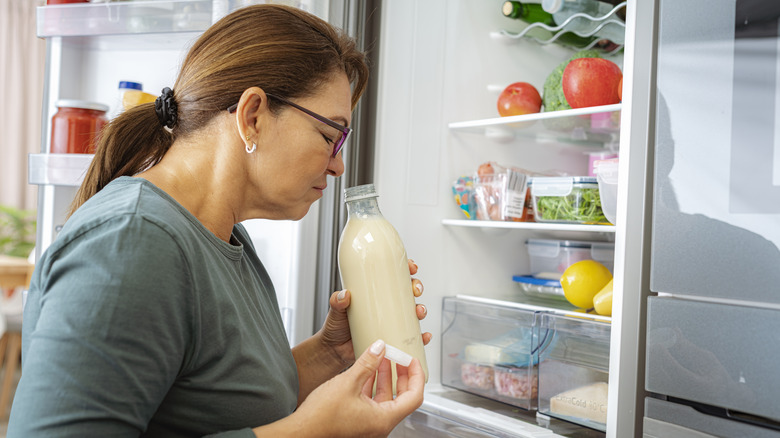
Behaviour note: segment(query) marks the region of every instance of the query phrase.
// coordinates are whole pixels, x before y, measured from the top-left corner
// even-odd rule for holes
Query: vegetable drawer
[[[506,403],[530,411],[536,408],[538,393],[538,364],[552,340],[541,327],[542,312],[521,306],[489,304],[467,297],[445,297],[443,303],[442,326],[442,384],[451,387]]]
[[[609,322],[596,317],[561,314],[545,313],[540,329],[549,332],[554,340],[547,355],[539,364],[539,412],[598,430],[605,431],[606,427],[610,334],[611,327]]]

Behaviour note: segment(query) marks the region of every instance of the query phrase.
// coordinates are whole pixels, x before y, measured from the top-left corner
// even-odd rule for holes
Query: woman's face
[[[259,204],[254,206],[262,211],[261,217],[272,219],[287,219],[298,220],[306,214],[313,203],[322,197],[324,188],[335,180],[327,176],[339,177],[345,171],[341,152],[332,157],[334,129],[304,112],[284,103],[278,117],[272,117],[267,126],[260,126],[257,156],[257,167],[253,170],[258,192],[257,200]],[[292,100],[296,104],[345,126],[349,126],[351,121],[351,89],[346,75],[342,73],[323,85],[314,96]]]

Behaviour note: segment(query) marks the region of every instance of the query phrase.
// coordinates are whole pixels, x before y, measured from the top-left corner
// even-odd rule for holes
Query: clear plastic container
[[[524,294],[538,298],[562,300],[566,300],[560,281],[552,279],[540,278],[533,276],[513,276],[513,280],[519,285]]]
[[[541,413],[602,431],[606,431],[607,400],[609,361],[609,348],[611,327],[608,318],[589,315],[581,316],[546,313],[543,318],[542,330],[546,330],[553,334],[556,341],[543,361],[539,363],[539,400],[538,409]]]
[[[578,177],[536,177],[532,178],[531,190],[535,220],[539,222],[585,224],[609,224],[602,210],[597,181],[595,177],[576,176]]]
[[[536,409],[537,398],[532,388],[538,388],[538,362],[546,357],[546,352],[554,342],[553,336],[540,330],[541,314],[539,310],[524,308],[520,305],[515,306],[491,304],[464,297],[445,297],[443,301],[442,324],[442,384],[448,386],[528,410]]]
[[[589,152],[587,153],[588,157],[588,176],[597,177],[595,170],[595,162],[602,160],[606,160],[616,158],[618,157],[618,153],[606,150],[605,151]]]
[[[528,239],[526,243],[530,261],[530,273],[537,277],[552,279],[559,279],[560,275],[572,264],[579,261],[591,259],[600,262],[612,272],[614,264],[614,243],[572,240]]]
[[[594,171],[596,174],[603,213],[608,221],[613,224],[616,224],[617,184],[618,186],[618,169],[619,159],[615,158],[615,159],[601,160],[594,162]]]

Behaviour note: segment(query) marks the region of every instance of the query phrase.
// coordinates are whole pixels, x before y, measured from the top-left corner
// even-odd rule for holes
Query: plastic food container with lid
[[[526,245],[529,256],[530,268],[530,273],[537,276],[547,278],[554,278],[549,274],[557,274],[558,278],[571,264],[579,261],[591,259],[599,262],[612,271],[614,263],[614,243],[608,242],[602,242],[571,240],[539,239],[528,239]]]
[[[616,224],[617,196],[619,158],[614,159],[600,160],[595,162],[594,167],[598,183],[600,197],[602,205],[602,209],[607,220],[612,224]]]
[[[70,153],[87,154],[94,153],[97,136],[107,122],[106,114],[109,108],[104,104],[79,100],[63,99],[56,102],[58,109],[57,113],[52,117],[51,142],[51,153]]]
[[[535,220],[539,222],[585,224],[609,224],[602,210],[597,179],[593,177],[532,177],[531,191]]]

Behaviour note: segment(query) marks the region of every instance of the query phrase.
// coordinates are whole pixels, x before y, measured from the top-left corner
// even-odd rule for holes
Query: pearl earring
[[[249,154],[253,153],[256,149],[256,143],[252,142],[252,147],[250,148],[248,144],[245,144],[245,149],[248,154]],[[247,133],[246,138],[247,142],[250,142],[251,140],[251,135]]]

